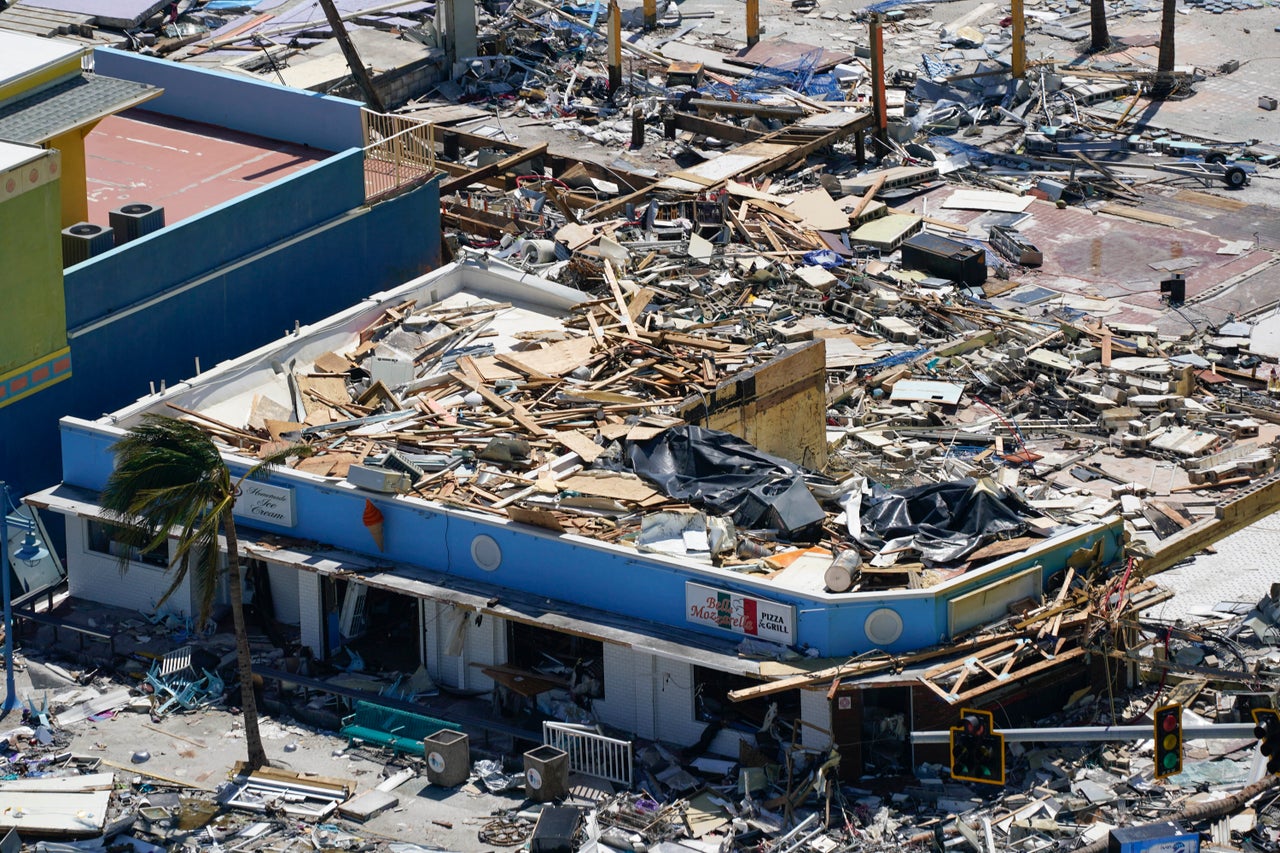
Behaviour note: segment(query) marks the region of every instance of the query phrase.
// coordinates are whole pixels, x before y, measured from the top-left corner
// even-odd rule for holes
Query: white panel
[[[648,663],[641,659],[652,657],[619,645],[605,642],[603,646],[604,697],[593,701],[592,708],[599,721],[627,732],[636,732],[640,707],[637,698],[637,682],[641,676],[640,669]],[[647,668],[644,677],[649,677]]]
[[[987,585],[967,594],[956,597],[948,602],[949,636],[953,636],[970,628],[1008,616],[1008,604],[1026,598],[1039,599],[1042,568],[1037,565],[995,583]]]
[[[470,612],[464,612],[463,617],[466,627],[463,657],[465,668],[462,673],[464,681],[463,686],[468,689],[485,690],[493,689],[493,681],[481,672],[479,667],[471,666],[472,663],[488,665],[505,661],[505,652],[506,622],[491,615],[484,616],[479,626],[474,625],[477,614]]]
[[[313,572],[297,571],[300,640],[302,644],[310,649],[317,660],[322,659],[324,646],[324,621],[322,609],[321,577]]]
[[[657,730],[656,739],[684,745],[693,744],[700,736],[706,724],[694,720],[693,681],[693,668],[691,664],[659,658],[658,672],[654,705]]]
[[[295,626],[300,625],[300,572],[292,568],[268,562],[267,568],[274,610],[274,618],[281,623]]]
[[[826,689],[819,690],[800,690],[801,718],[812,725],[802,725],[802,746],[812,749],[825,750],[831,746],[831,736],[826,733],[832,731],[831,718],[831,704],[826,697]]]

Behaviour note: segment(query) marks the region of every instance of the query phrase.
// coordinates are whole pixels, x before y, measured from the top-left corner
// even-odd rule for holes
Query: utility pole
[[[619,90],[622,84],[621,15],[617,0],[610,0],[608,8],[608,91],[611,96]]]
[[[657,28],[657,4],[656,0],[643,0],[643,26],[646,31],[650,31]]]
[[[887,100],[885,86],[885,71],[882,16],[874,12],[870,17],[869,30],[873,107],[873,114],[875,121],[875,136],[880,140],[882,145],[887,147]]]
[[[746,0],[746,42],[748,47],[752,47],[759,42],[760,27],[759,0]]]
[[[318,0],[341,48],[347,63],[364,95],[367,104],[379,113],[386,112],[386,108],[375,88],[367,69],[362,62],[351,40],[339,13],[331,0]]]
[[[1012,74],[1015,79],[1021,79],[1025,77],[1026,63],[1025,20],[1023,0],[1011,0],[1012,32]]]

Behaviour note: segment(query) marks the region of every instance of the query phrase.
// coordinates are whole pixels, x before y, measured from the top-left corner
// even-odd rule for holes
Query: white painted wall
[[[832,745],[832,739],[828,733],[832,731],[831,722],[831,703],[826,699],[826,689],[800,690],[801,715],[803,720],[813,725],[802,725],[802,746],[823,751]],[[822,731],[814,728],[819,727]]]
[[[280,623],[297,626],[301,624],[300,590],[301,576],[316,577],[313,573],[299,571],[293,568],[266,562],[274,610],[274,618]]]
[[[299,611],[298,622],[300,629],[300,642],[310,649],[317,660],[321,659],[324,646],[324,620],[322,610],[321,577],[317,573],[281,567],[282,571],[291,572],[297,575],[298,593],[297,598]]]
[[[161,597],[172,581],[172,576],[161,568],[139,562],[131,563],[123,578],[120,572],[118,560],[113,556],[92,551],[88,548],[87,520],[69,516],[66,528],[67,542],[68,590],[73,597],[148,613],[152,612],[154,602]],[[189,580],[185,581],[166,602],[162,609],[168,612],[191,614],[191,594]]]

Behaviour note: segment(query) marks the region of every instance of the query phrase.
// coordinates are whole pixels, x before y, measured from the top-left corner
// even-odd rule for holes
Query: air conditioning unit
[[[349,467],[346,479],[351,484],[356,487],[384,493],[400,493],[408,491],[412,482],[406,473],[378,467],[353,464]]]
[[[113,248],[115,244],[112,228],[85,222],[81,222],[62,230],[62,249],[65,268],[89,259]]]
[[[121,245],[161,229],[165,226],[164,208],[146,203],[130,203],[109,212],[109,223],[115,231],[115,245]]]

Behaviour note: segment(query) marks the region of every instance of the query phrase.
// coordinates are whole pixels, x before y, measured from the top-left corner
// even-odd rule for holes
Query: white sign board
[[[736,633],[785,645],[795,644],[795,607],[694,583],[686,582],[686,620],[691,623],[716,627]]]
[[[282,527],[294,527],[296,522],[293,488],[276,486],[256,481],[246,480],[241,485],[241,492],[234,503],[233,514],[239,517],[255,520]]]

